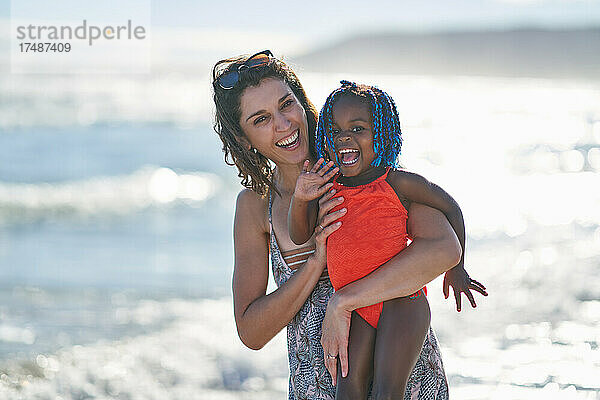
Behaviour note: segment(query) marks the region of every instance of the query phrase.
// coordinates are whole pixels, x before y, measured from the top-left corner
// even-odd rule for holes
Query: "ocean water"
[[[236,336],[230,293],[233,254],[231,227],[239,183],[234,169],[225,165],[218,140],[212,132],[208,83],[191,75],[170,73],[153,76],[101,78],[38,76],[0,79],[0,399],[285,399],[288,375],[285,337],[281,333],[259,352],[246,349]],[[443,299],[440,278],[430,284],[429,299],[453,399],[600,399],[600,169],[600,82],[464,77],[326,75],[299,73],[317,106],[341,78],[376,84],[393,95],[400,111],[404,137],[402,164],[441,185],[457,199],[465,214],[468,236],[466,267],[471,276],[487,285],[490,297],[478,297],[476,310],[463,303],[463,312],[457,314],[452,301]]]

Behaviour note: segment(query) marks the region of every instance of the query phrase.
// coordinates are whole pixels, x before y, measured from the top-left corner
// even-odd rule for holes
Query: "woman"
[[[320,200],[320,226],[309,246],[299,247],[288,236],[287,218],[290,199],[305,159],[315,160],[312,144],[318,115],[297,78],[288,66],[265,51],[250,57],[237,57],[217,62],[213,70],[213,97],[216,108],[215,130],[222,139],[226,162],[237,167],[245,189],[238,195],[234,225],[235,265],[233,279],[234,311],[239,336],[244,344],[253,349],[260,349],[287,324],[290,371],[289,399],[333,399],[337,367],[341,367],[343,377],[347,371],[348,330],[352,311],[361,307],[412,294],[439,275],[457,264],[460,258],[460,246],[450,225],[439,211],[414,203],[409,208],[409,228],[413,241],[410,246],[370,275],[341,289],[334,294],[325,269],[327,236],[339,228],[339,218],[345,210],[332,213],[328,212],[343,200],[332,199],[333,194],[329,193]],[[448,397],[447,384],[435,335],[431,329],[408,384],[405,398],[444,399]],[[269,252],[278,289],[266,296]],[[385,387],[375,388],[374,398],[385,398]]]

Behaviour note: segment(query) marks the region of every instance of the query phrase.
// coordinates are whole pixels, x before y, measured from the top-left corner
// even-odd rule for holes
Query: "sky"
[[[391,0],[366,2],[366,0],[298,1],[265,0],[261,1],[229,0],[225,2],[189,0],[107,0],[102,2],[87,0],[12,0],[16,4],[28,3],[37,5],[31,7],[31,13],[42,15],[52,9],[61,8],[61,14],[87,7],[83,4],[100,5],[108,12],[113,4],[115,8],[125,4],[151,5],[152,24],[156,27],[178,27],[230,31],[278,32],[286,34],[330,37],[335,35],[384,30],[426,31],[500,29],[528,26],[555,28],[581,26],[600,25],[600,1],[595,0]],[[0,0],[0,17],[9,18],[11,1]]]
[[[27,17],[34,20],[50,15],[58,15],[80,21],[82,15],[103,17],[114,20],[123,16],[123,10],[141,10],[131,15],[150,14],[154,52],[170,63],[196,63],[203,60],[212,60],[238,54],[251,53],[268,48],[274,49],[279,56],[293,56],[328,45],[348,37],[383,32],[427,32],[497,30],[534,27],[552,29],[587,27],[600,27],[600,0],[387,0],[379,1],[353,0],[254,1],[240,0],[215,1],[195,0],[11,0],[0,0],[0,36],[8,37],[11,3],[14,9],[26,10]]]
[[[380,29],[421,30],[474,29],[493,27],[499,28],[523,25],[566,26],[600,23],[600,1],[578,0],[407,0],[366,1],[362,0],[285,2],[270,0],[255,2],[236,0],[228,1],[226,8],[210,7],[204,2],[188,0],[176,0],[167,2],[163,0],[153,0],[153,19],[156,24],[223,27],[250,27],[254,29],[296,30],[324,32]]]

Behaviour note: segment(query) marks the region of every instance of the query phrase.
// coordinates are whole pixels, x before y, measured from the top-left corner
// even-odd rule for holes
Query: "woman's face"
[[[245,89],[241,97],[241,108],[240,125],[250,144],[263,155],[279,165],[286,164],[298,164],[307,159],[309,152],[307,116],[304,109],[288,85],[283,80],[268,78],[261,81],[259,85]]]

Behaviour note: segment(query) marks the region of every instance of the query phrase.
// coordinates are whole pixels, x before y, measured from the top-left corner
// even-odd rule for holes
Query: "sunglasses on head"
[[[237,83],[239,81],[240,75],[243,71],[264,66],[268,64],[271,59],[272,55],[271,50],[265,50],[251,56],[244,62],[237,67],[237,69],[227,72],[218,77],[217,81],[219,85],[222,89],[228,90],[233,88]]]

